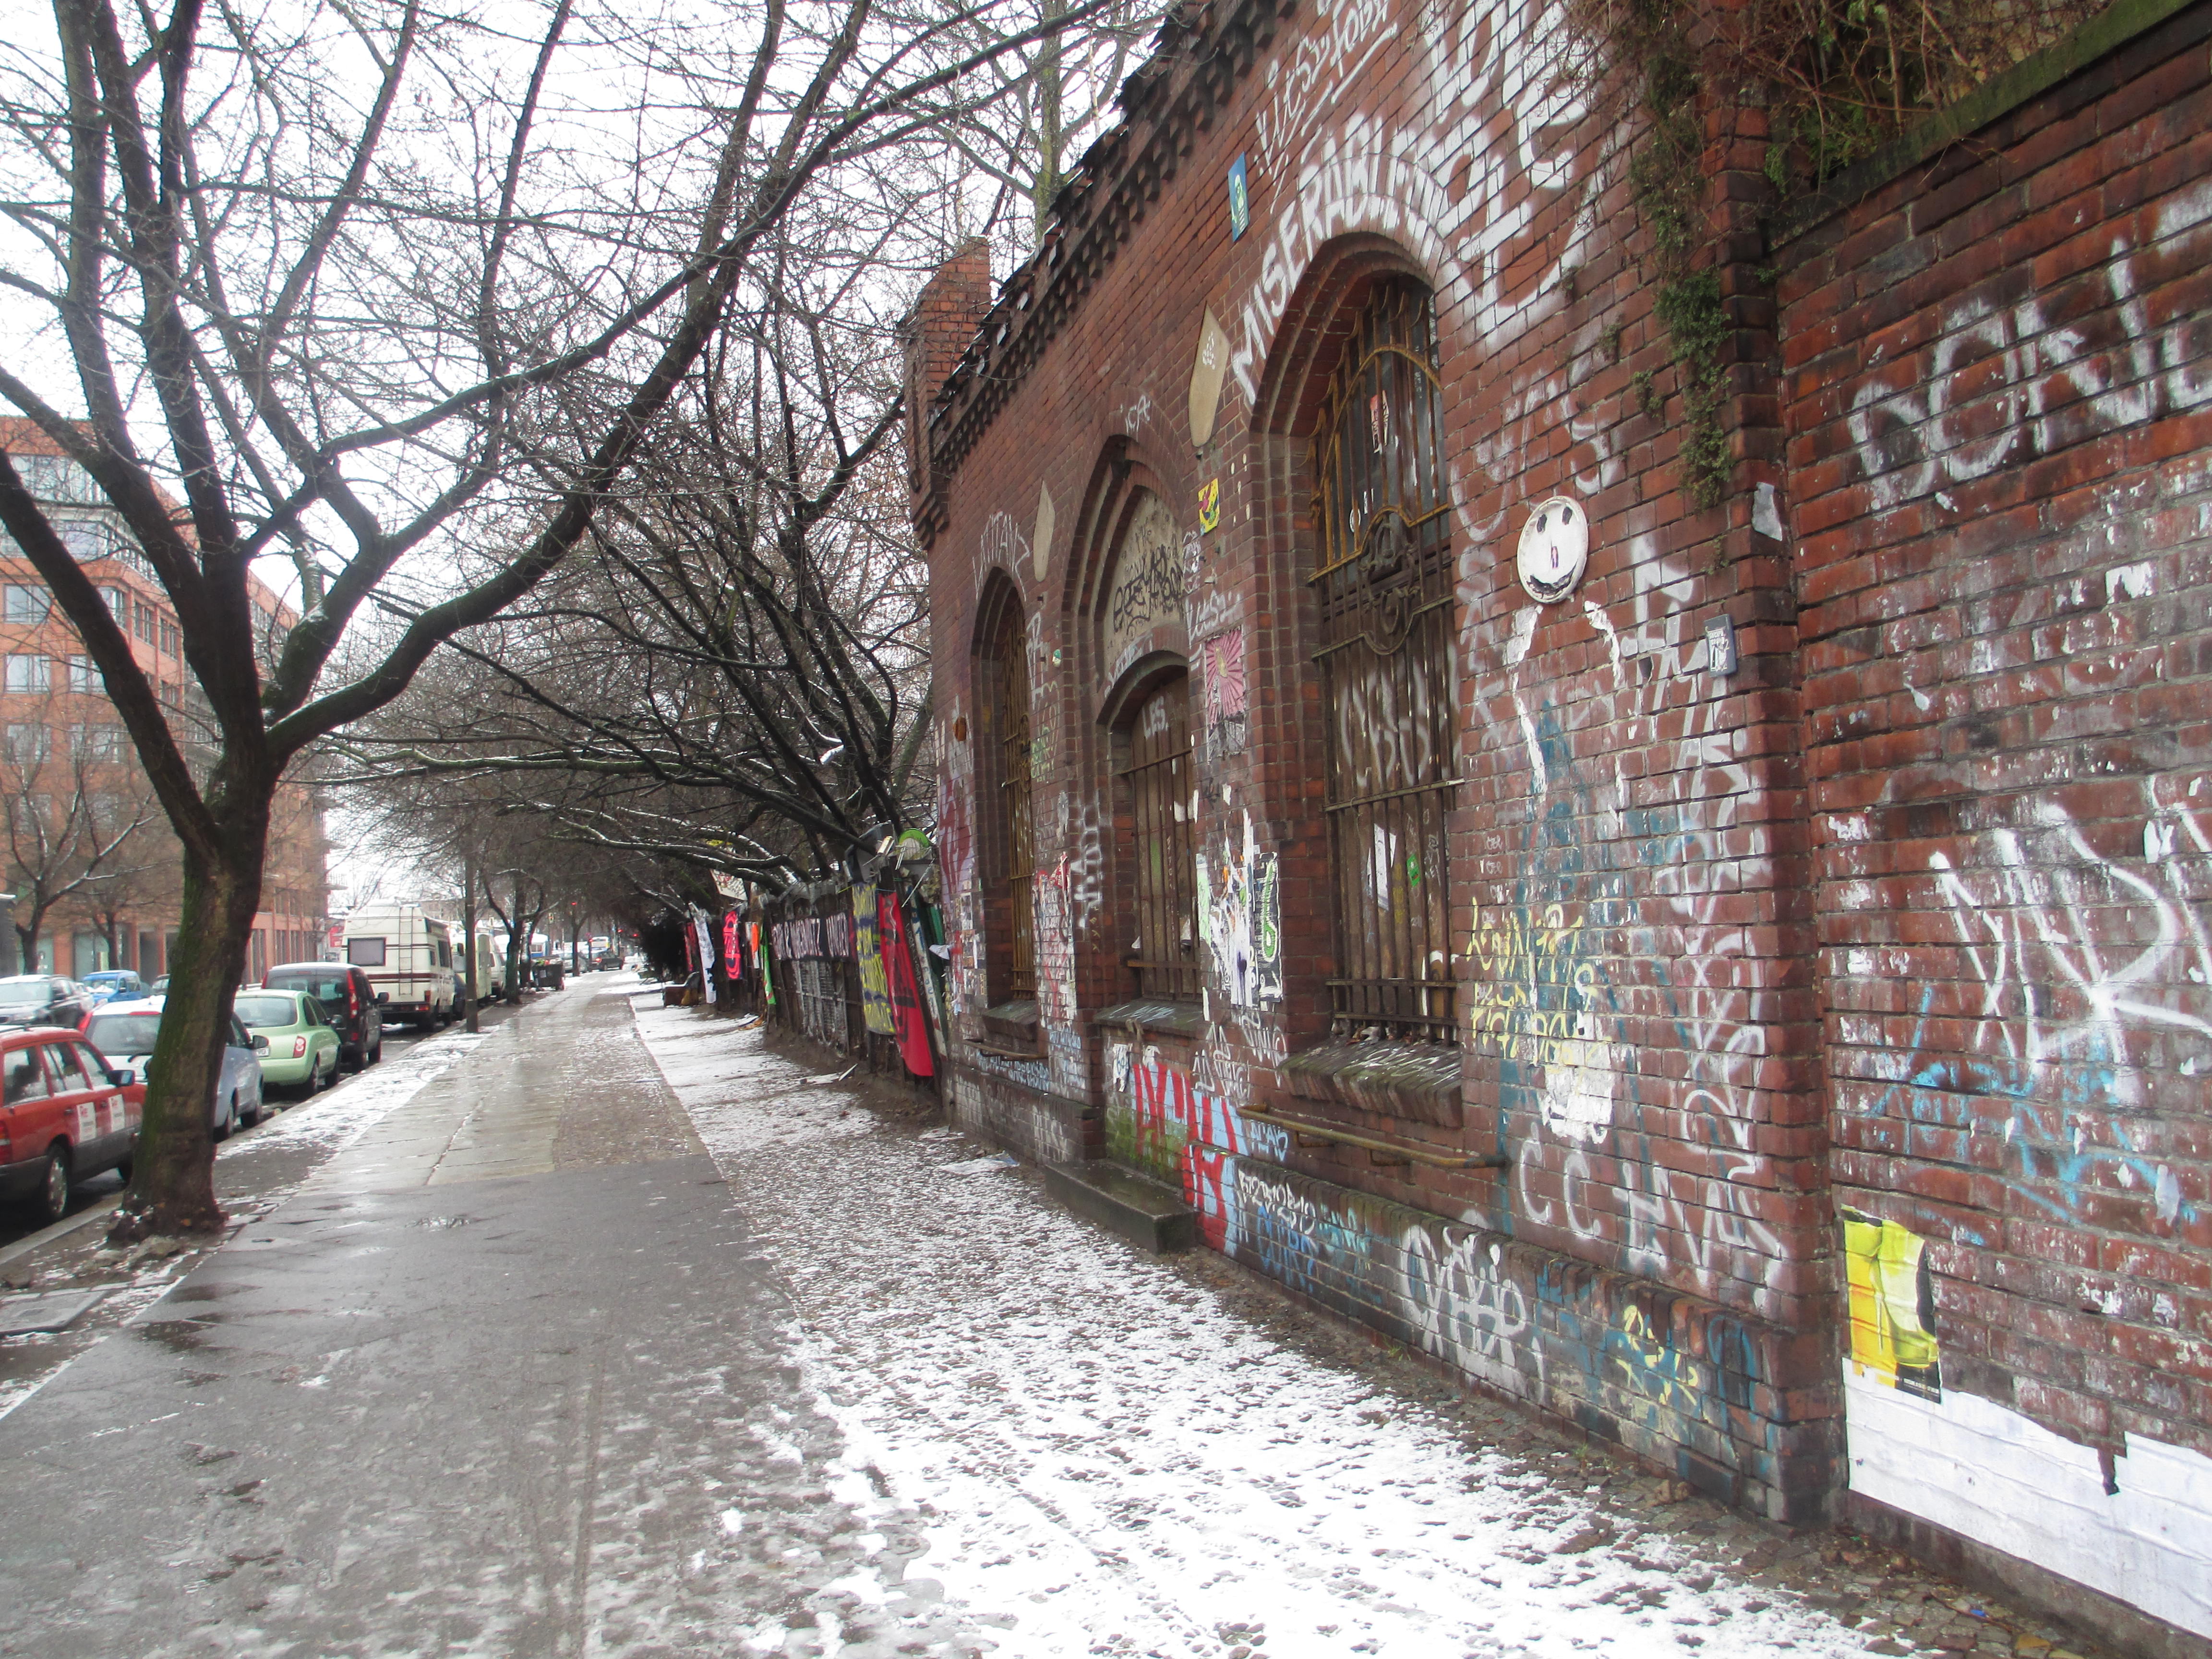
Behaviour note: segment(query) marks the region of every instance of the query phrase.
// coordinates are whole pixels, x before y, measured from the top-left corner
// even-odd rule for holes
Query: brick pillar
[[[909,510],[925,546],[933,538],[945,514],[944,484],[933,475],[930,460],[933,435],[930,419],[936,394],[961,358],[989,307],[991,296],[990,250],[984,238],[970,238],[946,258],[927,282],[899,331],[904,352],[904,386]]]

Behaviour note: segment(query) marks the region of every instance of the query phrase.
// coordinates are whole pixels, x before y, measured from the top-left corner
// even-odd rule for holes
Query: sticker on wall
[[[1240,240],[1249,224],[1249,204],[1247,163],[1245,155],[1240,153],[1231,164],[1228,174],[1228,189],[1230,219],[1232,240]]]
[[[1538,503],[1522,528],[1518,544],[1516,561],[1519,578],[1526,592],[1540,604],[1553,604],[1565,598],[1577,586],[1586,569],[1589,548],[1589,517],[1577,503],[1557,495]]]
[[[1198,490],[1199,528],[1202,533],[1211,533],[1218,529],[1220,522],[1220,484],[1218,477],[1202,484]]]
[[[1229,337],[1209,307],[1204,313],[1189,389],[1189,427],[1193,445],[1204,446],[1212,437],[1231,346]]]
[[[1048,573],[1049,549],[1055,526],[1055,509],[1048,487],[1041,483],[1033,533],[1033,569],[1037,580],[1043,581]]]

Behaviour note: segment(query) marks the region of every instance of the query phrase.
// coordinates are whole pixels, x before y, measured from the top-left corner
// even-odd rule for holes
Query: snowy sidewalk
[[[1153,1260],[1065,1212],[954,1131],[901,1132],[767,1048],[758,1034],[685,1011],[638,1007],[640,1030],[796,1299],[805,1377],[844,1431],[844,1458],[903,1510],[927,1516],[927,1552],[911,1565],[1014,1655],[1322,1656],[1848,1655],[1914,1652],[1739,1571],[1735,1547],[1781,1535],[1732,1516],[1670,1530],[1604,1495],[1634,1472],[1542,1442],[1524,1458],[1466,1442],[1443,1415],[1277,1338],[1206,1287],[1206,1267]],[[806,1652],[772,1619],[744,1632],[745,1654]]]

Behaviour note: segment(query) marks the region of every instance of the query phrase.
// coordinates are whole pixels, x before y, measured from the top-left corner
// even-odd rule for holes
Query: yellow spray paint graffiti
[[[1478,1046],[1491,1045],[1505,1059],[1543,1068],[1539,1103],[1545,1127],[1565,1139],[1600,1145],[1611,1127],[1619,1085],[1620,1055],[1607,1035],[1607,1023],[1599,1006],[1598,970],[1586,947],[1584,918],[1579,907],[1571,920],[1565,907],[1553,902],[1536,916],[1520,909],[1478,911],[1467,954],[1474,971],[1468,988],[1472,1038]]]
[[[1922,1239],[1893,1221],[1887,1221],[1846,1208],[1842,1211],[1850,1299],[1851,1361],[1859,1372],[1902,1391],[1932,1400],[1941,1400],[1940,1356],[1934,1326],[1932,1282]]]

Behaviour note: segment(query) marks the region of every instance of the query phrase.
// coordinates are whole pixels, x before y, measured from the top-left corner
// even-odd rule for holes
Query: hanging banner
[[[865,1025],[869,1032],[884,1036],[896,1036],[881,948],[878,939],[877,890],[872,885],[855,884],[851,890],[854,955],[858,962]]]
[[[708,1005],[715,1004],[717,998],[715,967],[716,953],[709,918],[703,910],[693,910],[693,927],[696,935],[699,964],[702,982],[702,1000]]]
[[[730,980],[736,981],[742,979],[741,922],[738,913],[734,910],[726,913],[723,920],[723,956]]]
[[[750,924],[750,937],[753,958],[758,967],[762,994],[767,1005],[773,1006],[776,1000],[769,957],[763,949],[762,927],[759,922]]]
[[[898,896],[889,889],[879,896],[878,933],[890,1011],[902,1058],[908,1072],[918,1078],[933,1076],[933,1061],[927,1017],[924,1012]]]

